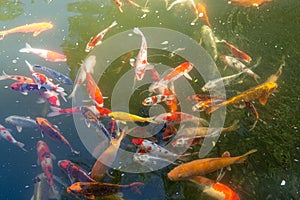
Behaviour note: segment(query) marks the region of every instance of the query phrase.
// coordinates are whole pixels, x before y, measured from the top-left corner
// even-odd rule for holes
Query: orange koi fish
[[[102,43],[102,40],[106,33],[112,28],[117,25],[117,23],[115,20],[111,25],[106,28],[95,36],[90,38],[90,39],[86,46],[85,50],[86,52],[90,52],[94,47]]]
[[[3,70],[3,74],[4,75],[0,76],[0,80],[10,79],[20,82],[35,83],[35,81],[31,78],[25,76],[15,75],[10,75],[6,74]]]
[[[232,4],[237,6],[252,7],[250,6],[258,7],[264,3],[267,2],[272,2],[272,0],[228,0],[228,3],[232,3]]]
[[[63,62],[67,61],[67,57],[65,55],[58,53],[57,52],[44,49],[40,49],[31,47],[28,43],[26,43],[26,47],[19,50],[19,52],[26,53],[32,53],[37,55],[43,58],[47,61],[56,62]]]
[[[207,174],[223,168],[233,164],[237,164],[244,163],[248,156],[253,153],[257,151],[257,149],[253,149],[243,155],[235,157],[231,157],[211,158],[207,158],[195,160],[187,163],[182,164],[176,167],[168,173],[168,178],[173,181],[183,180],[187,180],[195,176]]]
[[[225,40],[221,40],[220,42],[224,43],[229,49],[234,56],[240,60],[241,60],[247,63],[247,64],[251,64],[250,63],[252,59],[249,55],[244,52],[240,50],[236,47]]]
[[[128,185],[113,184],[97,182],[76,182],[70,186],[66,189],[69,194],[73,194],[77,196],[83,196],[89,199],[94,199],[97,197],[103,197],[115,194],[122,191],[126,190],[130,190],[135,192],[136,193],[140,194],[140,192],[138,188],[139,187],[143,186],[144,184],[140,182],[134,182]]]
[[[189,179],[190,182],[194,183],[199,186],[202,190],[203,191],[202,196],[207,196],[211,197],[215,199],[222,200],[240,200],[240,199],[239,195],[232,190],[232,189],[225,185],[219,182],[216,182],[212,180],[208,179],[204,177],[198,176],[196,176]]]
[[[206,8],[207,8],[205,3],[201,2],[199,2],[197,6],[197,13],[196,11],[197,16],[195,20],[192,22],[196,22],[198,19],[199,18],[203,19],[208,26],[211,27],[212,27],[209,21],[209,19],[207,15]]]
[[[188,72],[192,70],[193,66],[193,64],[189,62],[184,62],[175,68],[169,73],[160,80],[160,82],[164,83],[166,86],[166,84],[174,81],[183,75],[184,76],[188,79],[191,80],[193,80],[192,79],[188,73]]]
[[[91,177],[96,180],[101,180],[107,173],[107,172],[112,165],[117,155],[117,152],[121,143],[121,142],[126,135],[127,128],[124,128],[119,138],[118,139],[112,138],[111,139],[111,143],[109,147],[99,156],[97,160],[93,166],[91,173]]]
[[[35,37],[39,35],[42,32],[53,28],[53,24],[51,23],[46,22],[42,22],[40,23],[36,23],[28,24],[21,26],[16,27],[8,30],[0,31],[0,40],[3,40],[6,35],[14,33],[28,33],[33,32],[33,37]]]
[[[93,78],[89,72],[86,72],[87,89],[90,97],[95,103],[97,106],[102,107],[103,107],[104,100],[103,99],[102,93],[96,82],[95,82]]]

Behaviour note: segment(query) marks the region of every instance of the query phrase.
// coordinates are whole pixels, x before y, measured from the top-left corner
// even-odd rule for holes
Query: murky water
[[[261,56],[261,64],[253,70],[261,76],[261,83],[277,70],[284,55],[287,63],[278,81],[278,87],[265,106],[255,104],[261,118],[254,130],[248,131],[254,121],[253,116],[246,109],[227,108],[225,127],[235,119],[239,119],[241,127],[236,131],[221,136],[215,147],[207,156],[218,157],[225,151],[229,151],[232,156],[240,155],[255,148],[259,151],[250,156],[245,164],[232,166],[232,170],[227,172],[221,182],[229,186],[240,195],[241,199],[299,199],[300,144],[299,129],[300,124],[299,111],[300,94],[299,79],[300,73],[298,69],[300,52],[300,38],[299,29],[300,25],[299,0],[274,0],[263,5],[258,9],[232,6],[221,0],[204,1],[207,5],[207,13],[216,36],[221,39],[226,39],[251,55],[254,64]],[[184,34],[199,42],[200,38],[200,27],[205,23],[200,18],[194,26],[190,24],[196,16],[188,5],[178,5],[167,12],[164,0],[150,0],[147,6],[150,12],[145,12],[127,4],[123,6],[124,13],[120,13],[113,1],[88,1],[54,0],[49,4],[45,1],[15,1],[1,0],[0,29],[8,29],[28,23],[48,21],[54,23],[54,28],[33,38],[31,33],[7,35],[0,43],[1,69],[10,74],[30,75],[24,60],[50,67],[68,75],[75,80],[81,62],[88,55],[84,50],[88,40],[116,20],[119,24],[108,32],[105,39],[124,31],[131,30],[135,27],[160,27],[175,30]],[[41,139],[46,141],[57,159],[54,164],[54,174],[69,184],[68,178],[56,165],[57,160],[71,159],[89,172],[96,159],[86,150],[77,133],[72,116],[63,116],[48,118],[52,123],[57,125],[64,134],[81,153],[80,156],[73,155],[63,146],[41,136],[40,131],[26,128],[19,135],[15,128],[5,123],[4,119],[12,114],[32,117],[45,116],[50,111],[48,104],[37,104],[38,95],[32,94],[25,96],[6,87],[11,84],[12,80],[2,80],[0,84],[1,95],[0,114],[0,123],[10,129],[16,139],[26,143],[27,153],[1,139],[0,186],[0,199],[30,199],[33,193],[33,178],[43,170],[37,164],[36,142]],[[127,184],[138,180],[146,185],[141,188],[142,196],[131,192],[124,193],[124,199],[199,199],[201,192],[194,184],[183,181],[174,183],[167,178],[167,173],[175,166],[171,165],[161,170],[142,174],[134,174],[112,171],[114,179],[107,177],[103,181],[121,184]],[[137,50],[125,54],[114,61],[99,81],[104,96],[110,97],[114,85],[121,76],[130,69],[129,60],[137,54]],[[54,50],[65,54],[68,58],[67,62],[51,63],[31,54],[20,53],[19,49],[24,48],[26,42],[34,47]],[[169,58],[161,51],[149,49],[149,62],[157,63],[163,60],[173,67],[183,61],[179,58]],[[254,81],[246,77],[242,83],[226,87],[227,95],[232,96],[258,84]],[[143,109],[138,104],[148,93],[144,94],[131,101],[129,107],[134,114],[143,114]],[[230,70],[223,71],[224,64],[219,59],[216,63],[222,76],[232,74]],[[202,88],[203,80],[193,84],[194,88]],[[60,106],[65,108],[73,106],[70,100]],[[63,192],[63,200],[76,198]],[[218,173],[213,173],[206,176],[215,180]],[[122,47],[121,43],[113,47],[107,51]],[[64,85],[65,90],[70,93],[72,88]],[[104,104],[110,107],[110,99],[106,99]],[[146,1],[136,0],[140,5],[144,5]],[[226,49],[221,47],[219,52],[226,52]]]

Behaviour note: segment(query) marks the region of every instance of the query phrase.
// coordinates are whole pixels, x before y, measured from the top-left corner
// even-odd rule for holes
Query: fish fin
[[[267,102],[268,99],[270,95],[269,91],[268,93],[267,93],[261,97],[259,99],[260,104],[264,106]]]
[[[239,159],[235,162],[238,163],[244,163],[248,156],[253,153],[257,152],[257,149],[253,149],[248,152],[240,156],[239,155]]]
[[[145,68],[146,70],[150,70],[154,69],[154,65],[148,63]]]
[[[251,131],[255,128],[258,121],[258,119],[256,119],[254,123],[249,130],[250,131]]]
[[[182,74],[187,78],[187,79],[192,80],[192,77],[187,73]]]
[[[44,103],[46,102],[44,98],[37,98],[39,99],[35,102],[39,104]]]
[[[56,91],[60,93],[60,92],[64,92],[64,88],[60,87],[57,87]]]
[[[22,127],[20,126],[16,126],[17,131],[20,133],[21,133],[22,129]]]
[[[215,107],[211,107],[207,108],[206,112],[207,114],[211,114],[212,113],[220,108],[220,106],[213,106]]]
[[[20,142],[15,143],[20,147],[23,151],[28,152],[24,147],[26,145]]]
[[[118,23],[115,21],[113,21],[111,25],[108,27],[111,28],[117,25]]]
[[[1,31],[0,34],[0,40],[3,40],[5,36],[7,33],[7,31]]]
[[[56,156],[55,155],[51,153],[50,155],[52,160],[56,160]]]
[[[88,128],[90,128],[90,124],[91,125],[89,121],[86,119],[85,120],[85,124],[86,124]]]
[[[76,149],[71,148],[71,150],[74,154],[79,155],[80,153],[81,152],[74,150]]]
[[[41,32],[42,31],[36,31],[33,33],[33,37],[34,37],[38,36]]]
[[[59,112],[61,108],[53,106],[50,106],[50,109],[53,111],[49,113],[48,112],[47,117],[52,117],[60,115],[62,113]]]
[[[226,70],[228,66],[226,65],[225,65],[223,70],[225,71]]]
[[[25,45],[25,48],[20,49],[19,52],[24,53],[30,53],[30,51],[32,48],[27,42]]]
[[[239,124],[238,126],[239,120],[234,120],[231,126],[228,127],[226,131],[231,132],[229,131],[234,131],[240,128]]]
[[[42,131],[41,132],[41,137],[44,138],[44,135]]]
[[[68,95],[66,93],[62,91],[63,92],[59,92],[60,95],[65,102],[67,102],[66,98],[64,97]]]
[[[58,191],[55,186],[53,186],[49,188],[48,194],[48,198],[51,199],[60,199],[60,195]]]
[[[28,92],[21,92],[21,94],[26,95],[28,95]]]
[[[25,62],[27,65],[30,71],[30,72],[34,72],[33,67],[26,59]]]

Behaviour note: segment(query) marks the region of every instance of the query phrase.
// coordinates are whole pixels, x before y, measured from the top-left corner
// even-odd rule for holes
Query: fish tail
[[[32,48],[27,42],[25,45],[25,48],[20,49],[19,52],[26,53],[30,53],[30,52]]]
[[[34,73],[33,67],[26,59],[25,62],[32,73],[33,71]]]
[[[239,156],[239,159],[235,162],[238,163],[244,163],[249,155],[253,153],[257,152],[257,149],[254,149],[250,150],[250,151],[246,153],[241,156]]]
[[[20,142],[16,142],[16,143],[23,151],[28,152],[25,148],[24,149],[25,144]]]
[[[111,25],[110,24],[109,28],[112,28],[118,24],[116,21],[113,21]]]
[[[49,198],[52,199],[60,199],[60,196],[58,191],[55,186],[55,185],[54,185],[49,188],[49,192],[48,195],[49,193]]]
[[[141,190],[140,192],[139,187],[140,187],[144,185],[142,182],[133,182],[135,183],[131,183],[129,186],[132,191],[136,193],[141,195]]]
[[[71,150],[74,154],[79,155],[80,153],[81,152],[74,150],[76,149],[71,148]]]
[[[68,98],[72,98],[76,96],[75,95],[78,85],[76,83],[71,93],[68,97]]]
[[[142,33],[139,28],[135,27],[133,30],[134,33],[138,35],[142,35]]]
[[[64,92],[64,88],[60,87],[57,87],[56,91],[60,93]]]
[[[8,76],[3,70],[3,74],[4,75],[0,76],[0,80],[4,80],[8,78]]]
[[[7,33],[7,31],[1,31],[0,34],[0,40],[3,40],[5,36]]]
[[[233,124],[226,129],[226,132],[229,132],[237,130],[237,129],[241,127],[238,125],[239,121],[240,120],[234,120]]]
[[[62,91],[63,92],[59,92],[60,95],[65,102],[67,102],[66,98],[64,97],[68,95],[66,93]]]
[[[47,117],[52,117],[56,116],[61,115],[61,111],[60,113],[61,108],[53,106],[50,106],[50,109],[53,111],[49,113],[48,112]]]
[[[262,78],[258,75],[256,74],[254,74],[253,77],[256,82],[259,83],[259,81],[258,80]]]

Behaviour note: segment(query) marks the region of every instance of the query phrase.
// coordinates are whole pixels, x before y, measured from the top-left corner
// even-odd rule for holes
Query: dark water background
[[[286,65],[278,81],[279,88],[270,98],[266,106],[255,104],[261,119],[253,131],[247,131],[255,119],[245,110],[229,108],[225,124],[229,125],[234,119],[239,119],[241,128],[233,133],[221,136],[215,148],[207,156],[212,157],[217,157],[227,150],[233,155],[240,155],[255,147],[259,151],[250,157],[246,164],[232,166],[232,170],[225,175],[221,182],[228,185],[240,195],[241,199],[299,199],[300,194],[300,138],[299,133],[300,117],[299,113],[300,91],[299,83],[300,29],[300,0],[275,0],[258,8],[234,7],[221,0],[205,1],[208,8],[207,12],[217,37],[225,39],[239,47],[251,55],[254,61],[262,57],[261,64],[254,70],[265,80],[279,68],[283,54],[286,59]],[[68,75],[74,80],[80,63],[87,55],[84,51],[85,46],[90,37],[106,27],[116,19],[119,25],[110,31],[106,37],[137,27],[145,27],[149,26],[173,29],[189,36],[198,42],[200,38],[200,27],[205,23],[200,19],[193,27],[189,23],[194,19],[194,15],[188,6],[177,6],[167,12],[164,5],[164,1],[153,0],[149,2],[150,13],[144,13],[140,10],[125,4],[123,15],[112,1],[88,1],[54,0],[49,4],[45,1],[11,1],[1,0],[0,29],[7,29],[33,22],[50,21],[55,25],[53,29],[42,33],[38,37],[34,37],[30,34],[14,34],[6,36],[0,43],[1,69],[10,74],[19,74],[29,76],[29,71],[24,62],[26,58],[32,63],[48,66]],[[14,127],[7,125],[4,121],[5,117],[12,115],[19,115],[35,117],[44,116],[49,112],[49,105],[36,103],[38,96],[32,93],[26,96],[4,87],[12,84],[11,80],[0,81],[1,98],[0,109],[0,123],[10,129],[14,137],[18,140],[25,143],[28,152],[24,152],[5,141],[1,140],[0,183],[0,199],[30,199],[33,192],[33,178],[43,170],[37,164],[36,142],[42,138],[38,130],[24,129],[20,135]],[[113,172],[115,179],[105,179],[106,181],[116,183],[129,183],[133,181],[141,181],[146,184],[142,189],[142,196],[126,193],[124,198],[134,199],[194,199],[199,198],[201,191],[197,191],[195,186],[186,182],[172,182],[168,180],[166,175],[174,166],[170,166],[162,170],[144,174],[128,174],[117,171]],[[81,152],[81,156],[74,156],[62,145],[44,138],[57,160],[70,159],[89,171],[95,160],[85,149],[78,137],[73,121],[72,116],[61,116],[48,119],[54,124],[58,125],[60,129],[76,148]],[[25,41],[35,47],[55,50],[67,55],[68,59],[67,63],[49,63],[38,57],[30,54],[22,54],[17,51],[25,46]],[[246,78],[242,84],[235,85],[227,88],[228,94],[232,95],[256,85],[254,81]],[[109,93],[111,84],[117,76],[113,69],[101,82],[107,83],[101,89],[105,95]],[[54,174],[68,183],[68,179],[57,166],[54,161]],[[219,61],[215,62],[224,76],[230,73],[222,71],[224,64]],[[127,61],[119,73],[128,71],[130,67]],[[61,105],[66,108],[72,106],[70,101]],[[213,173],[207,177],[215,179],[217,174]],[[70,94],[72,87],[65,87],[66,91]],[[72,199],[72,196],[63,195],[65,199]],[[145,1],[135,1],[143,5]],[[149,58],[153,63],[155,58]],[[285,184],[281,185],[284,179]],[[71,69],[70,73],[67,68]]]

